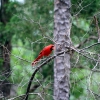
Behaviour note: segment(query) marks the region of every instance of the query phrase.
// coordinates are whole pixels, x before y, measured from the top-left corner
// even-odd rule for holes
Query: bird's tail
[[[38,61],[40,61],[38,60],[42,58],[42,55],[40,55],[32,62],[32,66],[35,66],[33,65],[37,64]]]

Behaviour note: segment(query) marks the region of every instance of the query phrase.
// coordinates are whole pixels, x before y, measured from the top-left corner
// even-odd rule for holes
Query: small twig
[[[98,43],[95,43],[82,49],[79,50],[82,51],[82,50],[90,48],[96,45],[100,44],[100,43],[96,42]]]
[[[27,60],[20,57],[13,54],[11,54],[11,52],[6,48],[8,47],[6,47],[0,43],[0,47],[1,45],[7,52],[7,54],[11,55],[21,60],[26,62],[31,63],[31,62]]]
[[[90,3],[89,4],[84,6],[85,7],[80,6],[83,7],[74,15],[73,16],[75,17],[85,8],[91,5],[94,1]]]
[[[87,89],[88,91],[92,93],[99,98],[100,98],[100,95],[99,95],[91,90]]]
[[[18,98],[24,98],[22,97],[26,95],[25,94],[21,94],[23,95],[18,96],[8,99],[9,100],[14,100]],[[32,94],[36,95],[39,95],[39,93],[29,93],[29,95],[34,95]]]
[[[29,61],[20,57],[10,53],[10,55],[11,55],[21,60],[26,62],[31,63],[31,61]]]
[[[51,37],[46,35],[47,34],[42,34],[44,33],[45,33],[45,32],[41,24],[40,23],[40,19],[39,22],[37,22],[30,18],[31,19],[27,19],[26,17],[23,18],[14,14],[16,16],[21,19],[23,19],[30,22],[30,23],[34,23],[38,25],[42,35],[49,40],[55,43],[56,43]]]
[[[93,41],[93,39],[97,40],[97,37],[95,36],[91,36],[76,46],[76,48],[80,48],[83,44],[91,40],[92,39]]]
[[[81,50],[83,49],[79,50],[73,47],[70,47],[72,50],[76,52],[89,59],[94,61],[99,62],[97,59],[95,59],[83,54],[81,51],[83,51]]]

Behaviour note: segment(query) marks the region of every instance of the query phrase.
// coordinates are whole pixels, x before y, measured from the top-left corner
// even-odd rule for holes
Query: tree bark
[[[54,54],[57,54],[59,52],[64,51],[68,48],[65,47],[69,47],[71,45],[70,32],[71,25],[70,20],[70,9],[71,5],[70,0],[55,0],[54,5],[54,33],[55,47]],[[59,56],[57,56],[54,60],[54,100],[69,100],[70,96],[70,83],[69,85],[70,81],[70,54],[68,53],[64,53],[66,54],[63,54]]]
[[[6,35],[5,33],[1,31],[0,34],[0,100],[3,100],[4,97],[4,99],[10,95],[11,84],[10,83],[8,80],[8,78],[9,78],[11,73],[10,66],[10,59],[11,45],[11,35],[10,37],[9,39],[7,35],[8,34],[10,35],[8,32]],[[7,23],[9,18],[8,17],[6,13],[6,6],[5,6],[8,2],[10,0],[0,0],[0,5],[1,3],[0,8],[0,21],[3,25],[5,27]]]
[[[2,47],[0,44],[0,60],[1,58],[0,67],[1,67],[0,72],[1,70],[0,79],[0,93],[1,97],[8,97],[10,94],[11,85],[9,81],[8,82],[8,78],[9,78],[11,74],[10,63],[10,53],[9,53],[11,50],[11,45],[10,41],[5,41],[4,45]],[[0,100],[2,100],[1,98]]]

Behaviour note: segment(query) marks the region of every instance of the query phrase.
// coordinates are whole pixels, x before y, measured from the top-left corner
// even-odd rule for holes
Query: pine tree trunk
[[[66,47],[70,46],[71,42],[70,37],[70,29],[71,25],[70,20],[70,9],[71,5],[70,0],[55,0],[54,5],[55,6],[54,9],[54,39],[56,43],[55,45],[55,49],[54,53],[56,54],[61,51],[65,51],[66,49]],[[69,100],[70,96],[70,83],[69,85],[70,79],[70,54],[68,53],[64,53],[63,55],[57,56],[54,60],[54,100]]]
[[[10,94],[11,85],[9,81],[8,82],[8,78],[9,78],[11,74],[10,65],[10,59],[11,45],[10,41],[5,41],[4,45],[3,42],[0,46],[0,60],[1,58],[0,66],[1,70],[0,68],[0,74],[1,72],[0,77],[0,98],[1,98],[5,97],[4,98],[9,96]],[[0,99],[1,100],[3,99]]]
[[[8,78],[9,78],[11,73],[10,66],[10,59],[11,45],[11,35],[9,39],[7,36],[7,34],[4,34],[1,30],[0,35],[0,100],[3,100],[4,97],[4,99],[10,95],[11,84],[10,83],[8,80]],[[6,13],[6,6],[5,6],[8,2],[10,0],[1,0],[0,3],[1,4],[0,7],[0,21],[4,26],[5,27],[8,21],[8,17]],[[9,32],[8,34],[10,35]]]

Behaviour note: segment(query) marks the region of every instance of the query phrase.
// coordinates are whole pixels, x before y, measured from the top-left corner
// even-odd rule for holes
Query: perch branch
[[[40,68],[41,68],[46,64],[56,57],[62,54],[72,51],[74,51],[89,59],[94,61],[98,62],[98,60],[87,56],[80,52],[83,50],[79,50],[73,47],[67,47],[69,48],[65,51],[60,52],[57,54],[53,56],[52,56],[49,58],[36,68],[31,77],[28,85],[26,93],[25,98],[24,100],[28,100],[28,96],[31,85],[36,73],[37,73]],[[84,49],[89,48],[95,45],[99,44],[100,43],[96,43],[94,44],[89,46]]]

